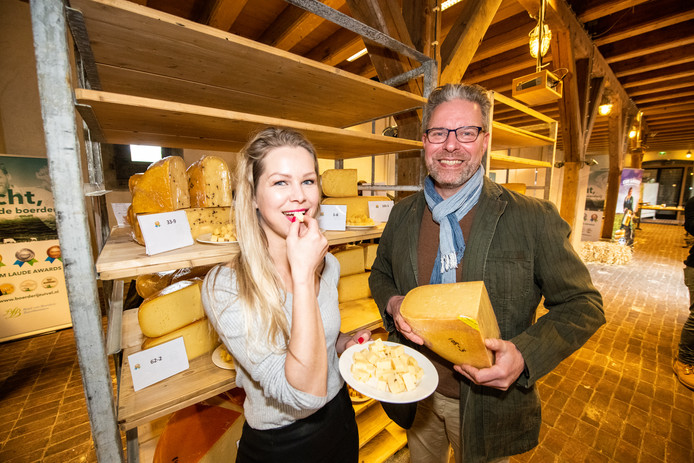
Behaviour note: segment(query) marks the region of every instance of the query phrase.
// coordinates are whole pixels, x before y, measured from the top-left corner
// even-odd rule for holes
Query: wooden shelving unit
[[[508,155],[500,155],[496,153],[489,153],[486,157],[486,171],[512,169],[546,169],[545,181],[543,186],[529,186],[528,188],[539,188],[544,190],[544,198],[549,200],[555,156],[558,123],[554,120],[519,102],[494,91],[489,91],[490,97],[493,103],[491,118],[491,149],[496,151],[505,149],[539,147],[549,149],[549,161],[540,160]],[[530,116],[537,122],[531,126],[518,127],[494,120],[494,109],[500,104],[508,107],[510,111],[514,111],[525,116]]]
[[[89,87],[74,89],[76,107],[89,129],[92,141],[116,144],[148,144],[169,147],[238,152],[253,131],[273,124],[303,131],[315,146],[320,158],[341,159],[422,149],[422,142],[370,134],[349,128],[362,123],[424,106],[426,99],[253,41],[122,0],[71,0],[67,15]],[[129,460],[139,458],[129,450],[137,450],[137,430],[146,428],[149,455],[156,440],[155,423],[176,410],[205,399],[234,386],[235,373],[215,367],[207,355],[191,361],[190,369],[135,393],[126,356],[139,350],[142,340],[134,310],[111,324],[121,330],[122,367],[119,385],[118,424],[128,433]],[[200,244],[147,257],[144,247],[132,242],[128,228],[113,229],[95,264],[100,279],[118,281],[150,273],[227,262],[238,252],[238,245],[219,246]],[[361,443],[369,461],[381,462],[404,445],[403,433],[394,428],[377,402],[370,401],[360,409],[359,427],[370,430]],[[380,326],[380,317],[373,301],[343,310],[344,331]],[[325,232],[331,245],[379,238],[384,226],[365,231]]]

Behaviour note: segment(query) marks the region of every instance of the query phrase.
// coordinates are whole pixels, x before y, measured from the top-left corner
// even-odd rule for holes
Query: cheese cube
[[[439,355],[455,364],[469,364],[477,368],[484,368],[492,366],[494,360],[493,353],[487,350],[483,340],[490,338],[500,338],[500,333],[495,314],[490,302],[486,289],[482,281],[419,286],[406,294],[400,309],[402,315],[415,333],[424,339],[425,345]]]
[[[348,218],[352,216],[364,216],[369,217],[369,212],[368,203],[371,201],[390,201],[390,198],[383,196],[352,196],[350,197],[338,197],[340,198],[331,197],[323,198],[320,204],[331,205],[346,205],[346,214]]]
[[[191,360],[214,350],[219,344],[219,340],[216,332],[209,322],[207,318],[204,318],[162,336],[153,338],[145,338],[141,349],[147,349],[183,336],[187,357],[190,361]]]
[[[148,337],[158,337],[183,327],[197,320],[202,319],[205,315],[201,299],[201,289],[202,281],[198,279],[181,281],[167,287],[144,300],[138,311],[138,320],[142,333]]]
[[[371,270],[372,266],[377,254],[378,244],[374,243],[367,243],[360,245],[363,247],[364,257],[364,264],[366,270]]]
[[[364,272],[365,271],[363,247],[359,246],[354,245],[335,249],[332,253],[337,259],[340,264],[340,275],[341,277]]]
[[[142,175],[136,175],[128,181],[132,197],[132,206],[134,214],[168,212],[190,207],[190,200],[185,163],[181,157],[175,156],[169,156],[150,165]]]
[[[324,195],[330,197],[343,197],[358,196],[358,190],[357,169],[329,169],[324,171],[321,177],[321,184]]]
[[[400,393],[405,391],[405,386],[404,382],[400,376],[395,374],[391,374],[387,380],[390,392],[393,393]]]
[[[363,272],[357,274],[341,277],[338,283],[338,301],[341,303],[358,299],[367,298],[371,297],[371,294],[368,281],[371,272]]]
[[[404,383],[406,390],[409,391],[416,389],[416,380],[412,374],[408,373],[404,373],[403,375],[402,373],[402,379]]]
[[[200,159],[189,166],[186,172],[190,197],[190,207],[195,208],[220,207],[228,207],[232,205],[232,193],[233,187],[231,173],[227,164],[221,157],[205,155]]]

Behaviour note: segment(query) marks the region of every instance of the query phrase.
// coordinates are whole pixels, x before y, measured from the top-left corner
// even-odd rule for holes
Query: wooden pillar
[[[624,111],[620,106],[614,105],[621,109],[612,112],[608,120],[608,131],[609,143],[608,147],[609,159],[608,181],[604,208],[603,221],[603,225],[601,233],[601,238],[606,239],[611,239],[614,226],[615,215],[620,183],[621,173],[623,166],[623,152],[625,144],[625,134]]]

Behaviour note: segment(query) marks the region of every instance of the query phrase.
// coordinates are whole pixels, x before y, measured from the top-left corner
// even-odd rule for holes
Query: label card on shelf
[[[369,201],[368,205],[369,211],[369,215],[376,223],[383,222],[387,222],[391,210],[392,210],[394,203],[393,201]]]
[[[135,392],[190,368],[182,336],[151,348],[129,355],[128,359]]]
[[[145,243],[146,254],[151,255],[192,245],[194,244],[189,224],[186,213],[182,210],[155,214],[139,215],[137,217]]]
[[[318,216],[319,227],[323,230],[346,231],[346,219],[347,205],[321,205],[319,217]]]

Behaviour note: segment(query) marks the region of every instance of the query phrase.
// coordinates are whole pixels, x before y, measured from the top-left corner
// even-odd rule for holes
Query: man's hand
[[[519,377],[525,368],[525,362],[521,353],[512,342],[499,339],[486,339],[485,344],[487,348],[495,352],[495,364],[489,368],[478,369],[470,365],[455,365],[454,369],[469,379],[476,384],[495,388],[506,391]]]
[[[386,309],[386,311],[393,319],[397,330],[403,334],[408,339],[416,344],[423,345],[424,343],[423,339],[414,333],[409,325],[402,316],[400,312],[400,307],[405,296],[394,296],[389,299]]]

